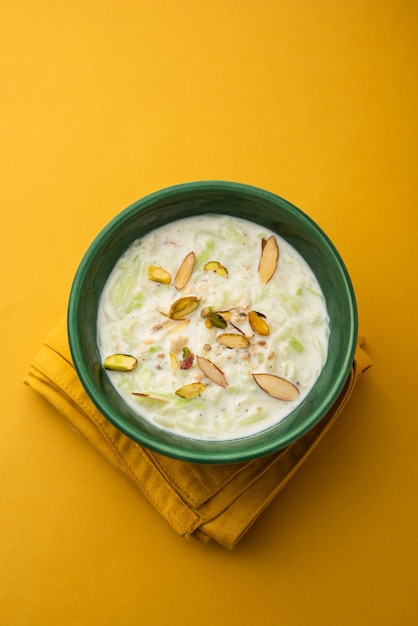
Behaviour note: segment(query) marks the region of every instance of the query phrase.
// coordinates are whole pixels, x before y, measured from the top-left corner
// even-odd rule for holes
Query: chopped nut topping
[[[176,369],[180,366],[179,365],[177,358],[173,352],[170,352],[169,354],[172,367],[175,369]]]
[[[171,319],[180,320],[182,319],[190,313],[197,309],[199,305],[199,301],[197,297],[193,296],[186,296],[175,301],[170,307],[169,316]]]
[[[183,386],[175,391],[176,395],[177,395],[183,398],[192,398],[200,394],[207,387],[203,383],[199,382],[195,382]]]
[[[226,347],[231,348],[248,348],[250,345],[250,340],[246,337],[242,335],[238,334],[230,333],[226,333],[218,336],[218,342]]]
[[[115,354],[110,356],[109,356],[104,360],[103,367],[108,370],[119,371],[128,372],[126,371],[131,371],[137,367],[137,360],[134,356],[125,354]]]
[[[203,269],[207,271],[213,271],[219,275],[224,277],[228,276],[228,272],[226,268],[221,264],[217,261],[211,261],[205,264]]]
[[[183,260],[178,270],[174,280],[174,286],[179,290],[183,289],[186,285],[189,280],[193,270],[195,262],[195,252],[190,252]]]
[[[223,329],[227,327],[227,323],[223,317],[218,313],[214,312],[210,312],[207,317],[213,326]]]
[[[180,369],[185,370],[185,369],[189,369],[193,364],[194,359],[194,355],[192,354],[191,354],[186,357],[180,362]]]
[[[269,327],[267,323],[264,318],[264,316],[259,313],[255,311],[250,311],[248,314],[248,320],[251,327],[254,332],[259,335],[265,336],[269,335],[270,331]]]
[[[169,272],[164,269],[160,267],[154,266],[149,266],[147,272],[149,280],[165,284],[170,284],[171,280],[171,276]]]
[[[194,359],[194,355],[187,347],[183,347],[183,358],[181,362],[180,363],[180,369],[184,369],[182,370],[188,369],[193,365]]]
[[[293,400],[297,398],[299,394],[299,390],[294,384],[287,380],[273,374],[264,373],[254,374],[253,372],[252,376],[259,387],[269,395],[277,399],[287,401]]]
[[[279,254],[277,242],[273,234],[264,244],[262,243],[262,251],[259,263],[258,271],[260,282],[264,284],[268,283],[276,270]]]
[[[220,311],[216,312],[226,321],[230,321],[231,317],[231,314],[234,309],[228,309],[230,310]]]
[[[132,396],[140,397],[152,400],[161,401],[159,402],[169,403],[170,401],[169,399],[164,397],[153,394],[150,394],[138,392],[132,392]]]
[[[231,321],[231,326],[240,333],[240,334],[245,335],[245,332],[233,323]]]
[[[203,357],[197,356],[197,365],[206,376],[213,382],[225,388],[228,386],[224,373],[211,361]]]

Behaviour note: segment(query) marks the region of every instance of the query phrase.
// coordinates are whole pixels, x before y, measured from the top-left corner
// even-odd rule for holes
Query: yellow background
[[[418,476],[417,345],[417,78],[418,4],[413,0],[130,0],[0,1],[0,9],[1,364],[0,545],[0,623],[7,626],[180,624],[371,626],[418,624],[417,576]],[[112,216],[143,195],[178,182],[217,178],[253,184],[277,193],[307,212],[330,235],[346,262],[357,294],[361,328],[375,366],[362,379],[338,423],[234,551],[181,539],[133,486],[67,425],[51,407],[22,383],[30,361],[48,331],[65,313],[72,279],[85,248]]]

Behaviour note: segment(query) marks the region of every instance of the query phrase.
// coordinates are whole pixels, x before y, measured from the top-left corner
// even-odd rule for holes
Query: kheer
[[[114,268],[106,283],[100,300],[97,323],[100,355],[111,382],[137,414],[161,428],[186,437],[208,440],[223,440],[245,437],[270,427],[282,420],[305,398],[320,374],[327,357],[329,322],[326,303],[318,281],[305,260],[286,240],[264,227],[243,219],[213,214],[181,219],[156,229],[131,244]],[[130,366],[124,371],[123,365],[125,357]]]

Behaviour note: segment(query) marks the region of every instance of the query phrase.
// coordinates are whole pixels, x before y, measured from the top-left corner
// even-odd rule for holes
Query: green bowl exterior
[[[118,429],[133,440],[164,455],[183,460],[200,463],[227,463],[240,462],[270,454],[289,445],[313,428],[336,401],[350,373],[357,341],[357,311],[354,291],[346,268],[339,254],[327,236],[315,222],[299,209],[280,197],[267,191],[247,185],[224,181],[202,181],[181,184],[155,192],[132,204],[116,216],[97,236],[85,254],[76,273],[71,290],[68,309],[68,337],[73,362],[82,385],[97,409]],[[209,213],[228,214],[262,224],[284,238],[300,252],[315,273],[326,298],[330,320],[330,334],[327,360],[318,380],[303,402],[282,422],[253,436],[225,441],[200,441],[165,432],[133,412],[114,389],[101,366],[97,344],[97,314],[100,295],[110,272],[119,258],[132,242],[154,229],[174,220]]]

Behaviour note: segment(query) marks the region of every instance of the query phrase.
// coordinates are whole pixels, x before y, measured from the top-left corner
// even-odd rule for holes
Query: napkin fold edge
[[[283,488],[330,428],[347,403],[357,379],[373,364],[360,345],[365,338],[360,337],[350,375],[339,398],[327,415],[312,429],[301,438],[286,448],[263,459],[252,471],[247,470],[253,462],[241,463],[238,471],[223,475],[215,492],[208,492],[206,500],[193,499],[193,480],[188,494],[181,491],[179,482],[175,480],[176,464],[183,464],[182,469],[188,471],[193,464],[164,458],[172,470],[166,476],[159,464],[160,455],[141,446],[128,438],[119,431],[99,413],[85,393],[74,369],[66,342],[66,326],[64,320],[52,330],[31,364],[28,373],[23,382],[45,398],[67,421],[73,429],[86,438],[115,467],[129,477],[178,533],[184,537],[193,537],[204,543],[212,539],[230,549],[234,547],[276,495]],[[216,472],[216,464],[211,471]]]

